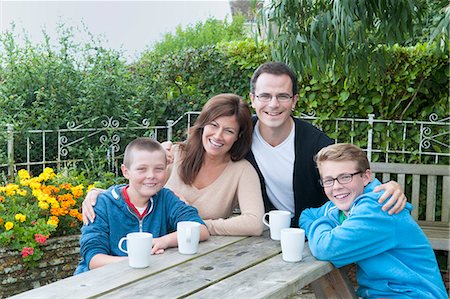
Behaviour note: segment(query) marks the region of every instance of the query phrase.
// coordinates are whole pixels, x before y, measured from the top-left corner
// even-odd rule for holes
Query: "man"
[[[293,216],[291,225],[297,227],[300,214],[305,208],[318,207],[328,201],[319,182],[319,175],[312,157],[322,148],[335,142],[314,126],[291,115],[298,101],[297,80],[295,73],[285,64],[276,62],[262,64],[255,72],[250,80],[250,99],[257,116],[253,118],[254,128],[251,151],[246,158],[252,163],[259,175],[265,207],[267,211],[275,209],[290,211]],[[406,199],[401,187],[398,183],[392,181],[376,188],[375,191],[386,190],[378,202],[383,203],[388,197],[392,196],[383,207],[384,211],[389,210],[389,214],[398,213],[405,207]]]

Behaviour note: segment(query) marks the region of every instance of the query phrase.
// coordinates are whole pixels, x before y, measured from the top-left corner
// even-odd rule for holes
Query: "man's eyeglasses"
[[[262,93],[264,94],[256,95],[255,96],[259,101],[264,102],[270,102],[273,97],[274,97],[280,102],[285,102],[289,101],[294,97],[287,94],[280,94],[274,95],[268,94]]]
[[[350,174],[344,173],[335,178],[327,177],[323,179],[319,179],[319,182],[322,187],[331,187],[333,186],[335,181],[337,181],[341,184],[346,184],[350,183],[353,179],[353,176],[359,174],[363,172],[364,171],[360,171]]]

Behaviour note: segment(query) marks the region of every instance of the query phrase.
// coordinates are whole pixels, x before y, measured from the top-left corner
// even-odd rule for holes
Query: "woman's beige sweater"
[[[260,235],[263,230],[262,218],[264,213],[264,208],[258,175],[252,165],[246,160],[241,160],[236,162],[230,161],[220,176],[213,182],[200,190],[191,185],[187,185],[183,182],[178,174],[178,167],[180,164],[180,157],[178,146],[173,146],[172,151],[174,158],[171,174],[165,185],[178,195],[184,201],[198,209],[199,215],[203,219],[212,235]],[[238,207],[240,208],[240,214],[233,217],[233,210]]]

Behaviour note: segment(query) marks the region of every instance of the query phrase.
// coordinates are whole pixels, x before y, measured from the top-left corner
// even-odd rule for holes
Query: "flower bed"
[[[89,187],[86,179],[75,171],[67,169],[57,174],[50,168],[45,168],[39,176],[33,177],[25,170],[20,170],[15,178],[10,182],[0,186],[0,298],[13,295],[50,282],[72,275],[78,262],[79,256],[79,235],[82,222],[80,211],[81,201]]]

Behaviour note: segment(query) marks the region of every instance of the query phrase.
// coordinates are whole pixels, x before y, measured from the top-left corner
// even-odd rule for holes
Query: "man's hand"
[[[173,155],[171,151],[173,144],[171,141],[166,141],[161,143],[162,146],[166,152],[166,155],[167,165],[169,165],[173,163]]]
[[[95,206],[96,202],[96,200],[99,194],[105,190],[98,188],[92,188],[87,194],[82,204],[82,215],[83,223],[88,226],[90,222],[94,222],[95,216],[95,214],[93,206]]]
[[[390,196],[389,200],[383,205],[382,210],[387,211],[389,215],[396,214],[400,213],[404,208],[406,204],[407,200],[401,185],[394,181],[389,181],[389,182],[376,187],[373,192],[378,192],[384,190],[383,194],[377,202],[382,203]]]

